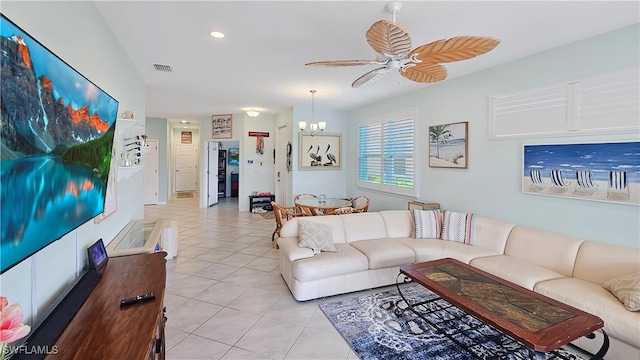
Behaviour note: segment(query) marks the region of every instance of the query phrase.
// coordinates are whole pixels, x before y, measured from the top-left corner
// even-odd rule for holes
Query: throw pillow
[[[623,303],[625,308],[630,311],[640,311],[640,272],[621,276],[607,281],[603,285],[603,287],[612,293]]]
[[[299,221],[299,247],[309,248],[313,250],[314,254],[319,254],[321,251],[338,252],[333,242],[331,227],[325,224],[309,221]]]
[[[439,210],[423,210],[413,209],[412,212],[414,229],[413,238],[418,239],[422,238],[435,239],[440,239],[441,227]]]
[[[475,245],[475,241],[471,236],[471,223],[472,225],[473,214],[453,212],[445,210],[443,214],[443,222],[441,239],[463,243],[469,245]]]

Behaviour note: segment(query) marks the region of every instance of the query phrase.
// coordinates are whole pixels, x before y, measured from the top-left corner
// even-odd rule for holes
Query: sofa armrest
[[[277,242],[280,249],[279,251],[282,257],[286,258],[291,262],[302,259],[306,258],[310,258],[314,256],[313,250],[308,248],[302,248],[298,246],[298,238],[278,238]]]

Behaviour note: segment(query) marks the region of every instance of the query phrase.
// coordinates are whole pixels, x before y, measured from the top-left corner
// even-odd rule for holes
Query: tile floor
[[[219,205],[204,209],[198,208],[197,196],[191,199],[172,199],[165,205],[145,206],[145,219],[165,218],[179,220],[179,256],[167,262],[167,283],[165,298],[168,318],[166,332],[167,359],[358,359],[318,307],[323,301],[336,301],[337,297],[298,303],[290,293],[278,270],[278,253],[270,238],[276,222],[248,212],[238,212],[237,199],[222,199]]]

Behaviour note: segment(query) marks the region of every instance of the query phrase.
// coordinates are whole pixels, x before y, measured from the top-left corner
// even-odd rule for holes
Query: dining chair
[[[318,198],[318,196],[314,194],[306,193],[301,193],[303,194],[299,194],[294,197],[294,205],[299,208],[301,212],[308,216],[321,215],[323,215],[315,212],[311,209],[307,207],[298,206],[296,203],[298,199],[313,198]]]
[[[272,235],[272,241],[275,241],[275,237],[277,234],[280,238],[280,231],[284,223],[285,222],[295,217],[302,216],[306,216],[306,214],[299,208],[295,206],[291,207],[282,206],[273,201],[272,200],[271,204],[273,208],[276,224],[276,228]]]
[[[352,203],[353,212],[356,213],[367,212],[368,210],[369,205],[370,201],[368,197],[362,196],[358,196],[360,197],[355,197],[348,200]]]
[[[346,207],[341,207],[330,211],[325,214],[326,215],[338,215],[349,214],[354,213],[354,208],[348,206]]]

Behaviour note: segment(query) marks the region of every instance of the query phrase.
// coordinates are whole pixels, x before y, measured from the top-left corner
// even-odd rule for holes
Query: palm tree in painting
[[[453,136],[449,130],[448,130],[446,125],[439,125],[435,126],[429,126],[429,134],[430,142],[435,142],[436,146],[436,157],[439,158],[439,145],[440,141],[443,141],[452,138]]]

